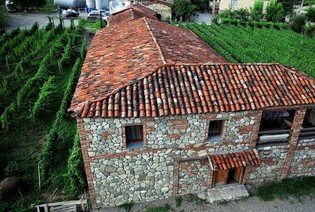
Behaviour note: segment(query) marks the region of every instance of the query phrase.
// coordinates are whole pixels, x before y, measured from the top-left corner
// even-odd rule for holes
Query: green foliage
[[[248,10],[243,8],[241,9],[235,10],[229,9],[225,10],[216,16],[214,20],[216,21],[218,18],[225,19],[223,18],[232,19],[237,19],[241,21],[248,21],[250,14]]]
[[[292,196],[294,196],[300,198],[307,195],[314,194],[315,192],[315,177],[309,177],[303,176],[305,177],[299,177],[291,179],[285,179],[279,182],[280,181],[274,182],[269,182],[262,185],[258,187],[256,191],[256,195],[261,199],[266,201],[270,201],[275,199],[278,198],[286,198]]]
[[[37,163],[41,160],[40,166],[42,173],[42,187],[48,192],[57,188],[65,188],[67,198],[73,198],[84,190],[85,180],[81,153],[75,118],[70,117],[67,110],[70,104],[73,92],[80,73],[82,62],[81,57],[85,58],[85,47],[81,47],[82,39],[82,27],[78,27],[74,30],[64,29],[60,26],[50,26],[45,29],[38,29],[38,25],[34,24],[33,28],[29,30],[15,30],[4,36],[0,37],[0,54],[5,54],[5,58],[0,58],[0,95],[1,99],[0,110],[2,126],[0,133],[1,140],[0,157],[1,162],[0,171],[1,179],[11,175],[23,177],[31,184],[33,191],[37,189]],[[23,211],[32,203],[39,203],[37,198],[30,201],[16,201],[3,205],[0,200],[0,208],[10,211],[14,210]],[[60,59],[61,69],[57,67]],[[9,68],[5,62],[9,60]],[[33,197],[37,195],[32,193]]]
[[[23,9],[27,9],[31,7],[31,8],[35,7],[37,8],[42,7],[46,5],[46,0],[27,0],[29,1],[21,0],[14,0],[14,3],[18,6],[19,6]]]
[[[276,3],[275,0],[271,0],[267,6],[266,9],[266,14],[265,16],[267,21],[276,22],[280,22],[283,17],[284,11],[283,7],[281,3]]]
[[[315,22],[315,7],[310,7],[306,9],[306,13],[307,12],[305,15],[308,21]]]
[[[67,179],[68,183],[66,183],[67,198],[72,199],[74,198],[84,190],[86,184],[85,179],[84,167],[83,163],[82,152],[80,146],[80,142],[78,130],[75,135],[74,140],[73,146],[68,160],[67,168],[67,172],[64,176],[66,180]]]
[[[125,203],[119,206],[119,207],[123,209],[127,212],[131,212],[132,210],[133,205],[134,207],[134,203],[132,202],[128,203]]]
[[[315,25],[310,25],[312,26],[305,26],[303,30],[303,34],[310,37],[315,38]]]
[[[32,117],[35,119],[44,117],[46,115],[50,115],[54,110],[54,101],[56,98],[57,90],[56,92],[57,88],[55,81],[55,79],[53,76],[49,76],[48,79],[43,85],[39,94],[39,96],[34,105],[32,109]]]
[[[183,200],[181,196],[179,196],[175,197],[176,208],[177,207],[181,207],[182,203],[182,199]]]
[[[157,207],[151,207],[147,209],[147,212],[167,212],[171,211],[171,207],[167,204],[166,204],[162,207],[163,206]]]
[[[315,56],[314,52],[315,40],[303,35],[295,33],[291,30],[276,29],[275,25],[266,26],[248,25],[228,25],[230,26],[212,24],[211,26],[204,24],[186,24],[186,26],[216,50],[230,62],[253,63],[279,63],[297,68],[312,76],[315,76],[315,65],[314,67]]]
[[[252,20],[255,21],[260,21],[263,17],[263,4],[264,4],[262,0],[256,0],[254,3],[253,7],[250,10],[250,15]]]
[[[191,2],[187,0],[174,0],[174,1],[171,8],[172,9],[172,13],[176,16],[174,17],[184,17],[186,19],[192,15],[193,15],[196,9],[196,5],[191,4]]]
[[[302,32],[304,25],[305,27],[306,20],[305,16],[299,15],[301,16],[297,16],[293,17],[293,22],[292,20],[291,26],[290,26],[293,31],[300,33]]]

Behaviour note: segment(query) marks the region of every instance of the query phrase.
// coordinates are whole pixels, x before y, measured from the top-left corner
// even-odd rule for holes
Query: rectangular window
[[[126,144],[127,148],[140,148],[144,146],[143,125],[136,125],[134,126],[125,126],[125,130]]]
[[[278,143],[284,143],[288,142],[290,134],[291,134],[291,129],[295,113],[295,110],[278,110],[276,111],[264,111],[262,115],[259,132],[257,144]]]
[[[239,0],[231,0],[231,8],[233,8],[233,9],[237,7],[238,1]]]
[[[221,138],[222,133],[223,121],[221,120],[213,120],[215,121],[211,121],[209,122],[208,135],[208,140],[222,140],[222,136]]]

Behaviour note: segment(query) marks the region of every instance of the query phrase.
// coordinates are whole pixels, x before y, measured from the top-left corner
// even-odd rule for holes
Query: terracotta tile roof
[[[87,100],[91,101],[105,97],[111,93],[133,82],[150,74],[167,63],[175,63],[179,61],[183,63],[192,63],[196,62],[200,63],[213,62],[226,62],[226,60],[217,53],[203,41],[197,37],[190,31],[164,23],[145,18],[138,19],[99,30],[94,37],[87,54],[85,60],[72,102],[70,110],[75,110],[82,105],[79,105]]]
[[[112,14],[112,15],[109,20],[110,27],[112,25],[117,25],[121,23],[128,22],[136,19],[145,17],[149,19],[158,20],[156,16],[155,17],[156,12],[142,5],[138,4],[134,5],[131,5],[131,6],[116,12]]]
[[[221,154],[217,154],[209,155],[210,166],[214,171],[231,169],[239,167],[253,166],[257,166],[261,164],[261,160],[258,151],[255,149],[248,151],[237,152]]]
[[[278,107],[311,104],[315,104],[315,79],[308,76],[302,72],[279,64],[227,64],[183,65],[166,65],[158,69],[153,73],[141,76],[135,81],[130,80],[128,85],[122,87],[118,90],[95,101],[89,101],[79,107],[75,110],[76,115],[80,117],[152,117],[174,115],[197,114],[219,112],[229,112],[261,109],[271,107]]]

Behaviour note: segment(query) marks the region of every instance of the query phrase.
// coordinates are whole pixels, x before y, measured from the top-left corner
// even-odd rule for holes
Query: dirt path
[[[194,197],[192,198],[188,195],[183,197],[182,203],[180,207],[176,207],[175,200],[174,198],[170,198],[166,200],[158,200],[150,203],[136,204],[132,207],[132,211],[137,212],[146,212],[148,208],[152,207],[163,206],[166,204],[170,205],[172,209],[169,211],[180,212],[311,212],[315,211],[315,197],[306,197],[300,200],[295,198],[285,199],[281,200],[279,199],[272,201],[262,201],[255,197],[251,197],[244,199],[236,201],[227,202],[214,204],[210,204],[203,201],[199,200]],[[124,212],[125,210],[116,206],[111,208],[107,208],[96,210],[91,210],[94,212]]]

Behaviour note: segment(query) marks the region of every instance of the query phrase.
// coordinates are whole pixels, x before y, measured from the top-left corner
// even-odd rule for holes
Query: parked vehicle
[[[106,21],[107,23],[108,17],[108,12],[106,11],[99,11],[93,10],[95,11],[91,11],[88,15],[87,20],[99,20],[100,18],[100,12],[101,14],[102,20]]]
[[[63,10],[62,12],[62,16],[67,17],[75,17],[79,16],[79,13],[74,10],[70,9],[66,9],[68,10]]]

